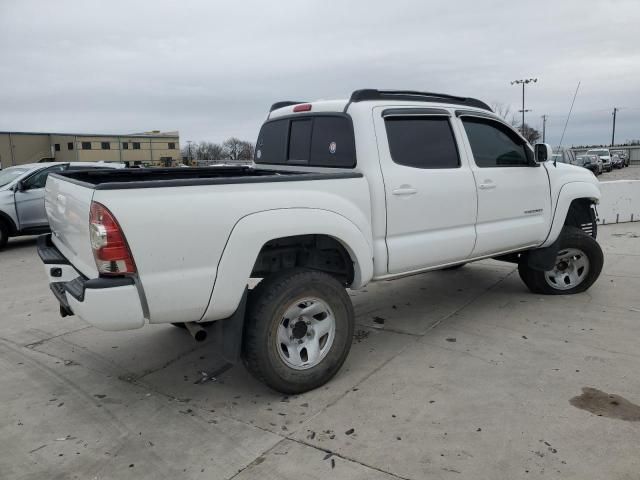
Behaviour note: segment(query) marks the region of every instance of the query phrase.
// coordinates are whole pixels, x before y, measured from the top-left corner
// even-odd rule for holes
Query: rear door
[[[525,140],[508,126],[502,122],[485,117],[464,114],[459,117],[466,135],[466,145],[477,188],[478,212],[476,227],[477,239],[472,256],[478,257],[541,244],[545,239],[549,231],[551,219],[551,205],[549,181],[546,169],[533,161],[533,152]]]
[[[474,178],[465,157],[461,152],[452,124],[450,112],[444,109],[428,108],[398,108],[376,107],[373,112],[387,207],[387,227],[388,273],[399,273],[431,267],[466,259],[472,251],[475,240],[476,196]]]
[[[51,173],[62,171],[68,165],[57,165],[42,169],[22,181],[23,191],[15,191],[15,201],[20,230],[36,229],[46,227],[48,223],[44,203],[44,189],[48,175]]]

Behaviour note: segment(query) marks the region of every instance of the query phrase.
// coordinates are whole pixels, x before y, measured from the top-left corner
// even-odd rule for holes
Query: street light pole
[[[518,84],[522,84],[522,109],[518,111],[522,112],[522,122],[521,131],[524,136],[525,120],[525,113],[532,110],[525,110],[525,85],[531,83],[536,83],[538,78],[528,78],[526,79],[522,79],[511,81],[511,85]]]
[[[615,134],[616,120],[616,116],[618,108],[616,107],[615,106],[612,114],[613,116],[613,124],[612,135],[611,146],[612,148],[615,144]]]

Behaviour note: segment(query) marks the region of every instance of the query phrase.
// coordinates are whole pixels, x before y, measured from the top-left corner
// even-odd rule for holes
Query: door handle
[[[484,190],[496,189],[496,186],[491,179],[485,179],[484,182],[479,185],[479,189]]]
[[[407,186],[402,186],[402,187],[395,189],[392,191],[393,195],[412,195],[417,193],[417,189]]]

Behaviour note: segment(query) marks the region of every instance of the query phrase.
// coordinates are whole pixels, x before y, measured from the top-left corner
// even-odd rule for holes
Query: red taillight
[[[90,239],[95,261],[100,274],[107,275],[114,275],[131,274],[136,273],[136,266],[121,228],[114,216],[105,206],[97,202],[92,202],[90,210]]]
[[[312,109],[312,105],[310,104],[297,104],[299,105],[295,105],[293,109],[293,112],[302,112],[309,111]]]

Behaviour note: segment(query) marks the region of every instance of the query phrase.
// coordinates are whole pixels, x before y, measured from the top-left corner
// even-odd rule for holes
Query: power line
[[[560,148],[562,146],[562,142],[565,134],[569,119],[571,115],[575,101],[580,85],[581,82],[579,80],[571,105],[570,110],[567,116],[567,117],[563,131],[559,145]]]

